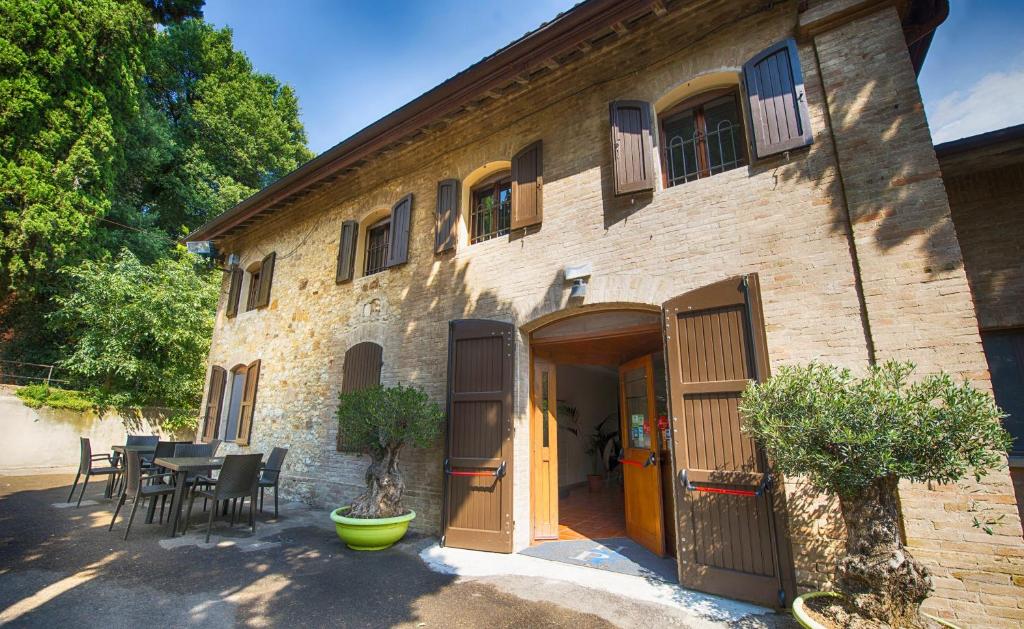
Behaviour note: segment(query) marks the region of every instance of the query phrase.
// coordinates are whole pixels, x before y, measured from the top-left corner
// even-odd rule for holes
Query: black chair
[[[278,516],[278,510],[279,478],[288,449],[284,448],[274,447],[269,456],[268,460],[261,473],[259,480],[260,501],[259,508],[260,512],[263,513],[264,493],[266,488],[273,488],[274,492],[274,514],[276,519]]]
[[[161,473],[153,472],[143,473],[141,465],[141,458],[138,452],[127,452],[126,457],[126,473],[127,483],[124,491],[121,495],[107,531],[112,530],[118,514],[128,497],[132,497],[133,505],[124,536],[126,541],[139,504],[147,498],[152,499],[159,497],[166,499],[167,495],[174,492],[174,487],[169,483],[152,483],[151,481],[157,477],[171,475],[171,473]],[[161,523],[163,511],[161,507]]]
[[[254,534],[256,527],[255,511],[256,497],[262,454],[249,454],[245,455],[230,455],[226,456],[215,485],[210,489],[198,489],[205,482],[213,479],[199,477],[191,492],[186,516],[185,530],[187,531],[196,495],[213,500],[214,504],[209,516],[205,540],[208,544],[214,516],[221,501],[241,499],[243,508],[245,499],[250,498],[249,519],[251,530]],[[234,511],[231,522],[234,524]]]
[[[79,478],[84,474],[85,476],[82,489],[75,507],[79,507],[90,477],[102,475],[108,476],[108,484],[121,471],[116,465],[115,459],[106,454],[93,455],[91,449],[91,442],[89,438],[80,437],[80,465],[67,502],[72,500]],[[93,461],[104,460],[110,465],[99,467],[93,467]]]

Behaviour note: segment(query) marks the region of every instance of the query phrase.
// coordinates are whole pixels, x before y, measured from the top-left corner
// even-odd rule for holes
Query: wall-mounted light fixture
[[[572,285],[569,297],[570,300],[576,299],[581,300],[586,296],[587,288],[587,279],[592,275],[592,268],[590,263],[573,266],[565,266],[564,271],[565,281],[571,281]]]

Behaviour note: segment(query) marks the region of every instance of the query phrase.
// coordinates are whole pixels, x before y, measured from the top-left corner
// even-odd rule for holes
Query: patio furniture
[[[72,500],[79,478],[84,474],[83,486],[75,507],[79,507],[85,492],[89,478],[94,475],[108,475],[108,486],[112,485],[113,477],[120,472],[114,464],[113,458],[107,454],[92,455],[91,444],[90,438],[80,437],[80,465],[67,502]],[[93,461],[105,460],[111,465],[98,467],[93,467]]]
[[[125,445],[114,445],[111,447],[113,454],[111,458],[112,464],[118,468],[118,472],[113,478],[113,482],[109,484],[104,497],[110,497],[120,494],[124,486],[124,467],[122,462],[128,452],[135,452],[144,457],[153,453],[157,443],[149,441],[141,443],[135,443],[130,436]]]
[[[185,496],[185,490],[188,485],[187,479],[189,475],[194,477],[199,473],[220,469],[223,464],[223,458],[203,456],[181,457],[176,456],[165,458],[159,457],[154,461],[155,465],[175,473],[174,486],[175,491],[172,502],[170,514],[166,523],[168,536],[173,538],[176,534],[179,522],[182,502]]]
[[[245,455],[229,455],[225,457],[217,482],[211,489],[198,489],[198,485],[191,491],[185,522],[185,530],[187,530],[194,500],[197,494],[214,501],[208,520],[205,540],[208,544],[214,516],[221,501],[241,499],[242,508],[246,497],[250,498],[249,519],[251,531],[255,533],[255,508],[260,466],[262,458],[262,454],[249,454]],[[231,523],[234,524],[234,510]]]
[[[127,452],[126,457],[126,476],[127,482],[125,490],[120,496],[111,521],[107,531],[111,531],[121,508],[128,497],[132,497],[133,505],[124,536],[126,541],[140,502],[148,498],[154,503],[157,497],[165,498],[169,494],[174,492],[174,488],[171,484],[157,483],[146,483],[157,477],[172,475],[168,473],[148,472],[143,474],[141,464],[141,455],[136,452]],[[161,521],[163,510],[161,507]]]
[[[263,512],[264,494],[266,488],[273,488],[274,492],[274,514],[276,519],[278,516],[278,510],[279,478],[288,449],[284,448],[275,447],[271,452],[259,478],[260,503],[259,508],[261,513]]]

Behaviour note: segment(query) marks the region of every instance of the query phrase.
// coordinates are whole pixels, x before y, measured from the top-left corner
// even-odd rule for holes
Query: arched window
[[[668,187],[707,177],[740,167],[748,163],[745,134],[737,88],[730,87],[708,91],[686,100],[662,113],[659,117],[661,132],[662,160],[664,184]]]
[[[248,290],[246,302],[246,311],[252,310],[256,308],[259,300],[259,296],[261,281],[261,276],[262,264],[258,261],[249,266],[247,270],[249,277]]]
[[[511,170],[495,173],[495,174],[472,186],[470,193],[470,244],[509,234],[511,221],[512,197]]]
[[[256,360],[248,365],[237,365],[231,370],[230,375],[228,406],[223,439],[227,441],[233,441],[241,445],[248,445],[251,437],[253,418],[261,364],[261,360]]]
[[[363,275],[371,275],[383,271],[387,266],[387,261],[390,241],[391,225],[391,216],[389,215],[367,227],[365,259]]]
[[[345,393],[359,390],[379,385],[382,365],[382,347],[374,342],[361,342],[349,348],[345,354],[343,368],[342,392]],[[338,452],[351,452],[355,449],[345,443],[344,436],[339,430],[337,435],[336,448]]]

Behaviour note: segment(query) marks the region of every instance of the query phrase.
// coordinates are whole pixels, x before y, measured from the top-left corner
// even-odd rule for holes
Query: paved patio
[[[0,625],[52,627],[70,623],[80,627],[118,627],[154,623],[164,626],[208,626],[485,627],[554,626],[593,627],[617,626],[754,627],[791,627],[787,617],[773,614],[713,616],[650,601],[627,590],[618,593],[584,587],[530,568],[477,570],[460,567],[439,572],[432,539],[414,538],[381,553],[357,553],[341,546],[325,513],[297,504],[282,504],[281,519],[273,521],[272,510],[260,518],[255,537],[242,525],[230,530],[225,522],[215,529],[210,544],[203,543],[202,526],[194,526],[186,536],[164,540],[164,528],[136,518],[129,541],[121,541],[125,524],[120,518],[114,532],[107,532],[112,506],[101,497],[102,482],[91,487],[80,510],[62,507],[72,478],[63,474],[31,477],[0,476]],[[433,569],[424,562],[431,556]]]

